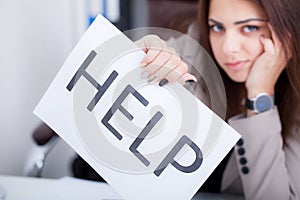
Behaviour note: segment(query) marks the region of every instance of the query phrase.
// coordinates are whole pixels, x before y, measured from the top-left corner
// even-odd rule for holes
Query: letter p
[[[186,136],[185,135],[181,137],[181,138],[167,155],[154,172],[155,175],[158,176],[163,172],[168,165],[168,164],[172,164],[175,168],[182,172],[186,173],[190,173],[196,171],[201,165],[203,160],[203,156],[201,151],[199,147],[191,140]],[[192,165],[188,166],[184,166],[180,165],[177,161],[174,160],[175,157],[185,144],[189,145],[195,153],[196,154],[196,158]]]

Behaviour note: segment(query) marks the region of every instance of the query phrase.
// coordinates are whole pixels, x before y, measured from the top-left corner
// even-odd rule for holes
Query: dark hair
[[[293,127],[296,125],[300,126],[300,76],[300,12],[297,10],[300,6],[300,0],[252,0],[264,9],[268,17],[270,23],[283,46],[286,53],[291,52],[292,56],[287,65],[286,69],[283,71],[278,80],[275,87],[275,102],[278,107],[279,112],[282,123],[282,134],[285,139],[290,134]],[[240,102],[242,97],[246,95],[245,87],[243,83],[235,83],[221,70],[227,94],[227,118],[244,110],[243,106],[237,107]],[[209,41],[208,15],[209,9],[209,0],[199,0],[198,17],[198,22],[200,26],[200,43],[210,54],[215,61],[216,61],[212,53]]]

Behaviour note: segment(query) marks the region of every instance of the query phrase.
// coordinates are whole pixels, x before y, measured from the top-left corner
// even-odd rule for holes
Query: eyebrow
[[[219,25],[223,25],[224,24],[213,19],[208,19],[209,22],[212,22]]]
[[[251,18],[249,19],[243,20],[235,22],[234,21],[234,25],[236,25],[250,22],[251,21],[261,21],[266,22],[269,20],[267,19],[255,18]]]
[[[250,22],[253,21],[261,21],[266,22],[269,20],[267,19],[255,18],[252,18],[244,20],[234,22],[234,25],[237,25]],[[209,22],[212,22],[219,25],[223,25],[224,24],[213,19],[208,19]]]

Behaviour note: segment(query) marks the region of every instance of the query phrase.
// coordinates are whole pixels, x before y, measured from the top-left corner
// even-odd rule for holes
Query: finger
[[[149,49],[154,48],[159,48],[166,49],[167,45],[165,41],[160,38],[159,36],[155,35],[149,35],[144,38],[146,38],[145,42],[145,46]]]
[[[152,61],[148,63],[149,64],[145,67],[144,71],[145,70],[149,72],[149,74],[153,74],[154,73],[162,67],[172,58],[172,54],[167,51],[163,50],[152,60]]]
[[[170,59],[162,66],[164,67],[159,68],[154,74],[153,72],[153,76],[155,76],[160,80],[164,78],[172,71],[176,69],[176,68],[182,64],[180,57],[173,55],[172,55]],[[177,80],[179,78],[175,76],[174,78]],[[173,77],[171,81],[170,79],[169,82],[173,82]],[[182,74],[178,75],[179,76]]]
[[[136,45],[141,49],[146,52],[151,48],[162,48],[166,47],[166,43],[156,35],[147,35],[136,41],[135,42]]]
[[[196,77],[191,74],[187,73],[183,74],[182,76],[178,77],[180,78],[176,81],[183,85],[188,84],[196,83],[197,81]],[[165,78],[159,81],[159,86],[164,86],[170,83],[173,83],[168,80],[171,79],[172,81],[172,78],[168,77],[169,78]]]
[[[283,47],[283,45],[278,36],[275,32],[273,27],[268,23],[269,28],[271,33],[271,35],[274,45],[275,51],[277,51],[278,55],[279,55],[285,59],[287,60],[291,58],[292,55],[291,50],[291,34],[289,33],[287,33],[288,37],[287,36],[286,43],[289,44],[285,46],[289,47],[285,50]]]
[[[145,53],[146,48],[145,47],[144,38],[142,38],[134,42],[136,46],[143,50]]]
[[[291,48],[288,48],[286,54],[287,61],[288,60],[292,58],[292,52]]]
[[[141,62],[141,66],[144,67],[145,67],[155,60],[159,55],[162,51],[162,49],[155,49],[153,48],[149,50],[148,49],[147,53]]]
[[[171,48],[165,47],[166,48],[158,47],[160,48],[154,47],[150,47],[152,48],[148,49],[147,53],[143,60],[141,62],[141,66],[144,67],[152,63],[155,64],[162,65],[167,60],[171,57],[171,54],[175,54],[173,52],[169,50]]]
[[[289,60],[292,56],[292,40],[293,42],[291,33],[286,34],[288,35],[288,37],[287,41],[288,39],[287,44],[288,44],[287,47],[288,47],[286,51],[287,51],[286,54],[286,58]]]
[[[273,43],[272,40],[267,38],[261,37],[261,41],[263,45],[264,49],[265,52],[269,54],[274,55],[275,53],[275,48]]]
[[[154,76],[157,80],[159,80],[163,79],[165,75],[162,71],[166,71],[166,73],[170,70],[166,65],[172,57],[172,56],[169,52],[165,51],[163,51],[159,53],[159,54],[153,61],[144,68],[144,72],[145,71],[149,74],[148,79],[151,83],[154,80]],[[151,79],[152,81],[150,81]]]
[[[281,50],[282,48],[282,43],[281,43],[279,38],[277,34],[275,33],[274,29],[270,23],[268,23],[268,26],[270,30],[272,40],[275,47],[275,51],[277,48],[277,50]]]
[[[178,55],[175,50],[175,49],[171,47],[167,47],[165,48],[170,54],[175,55],[177,55],[178,57]]]
[[[166,42],[159,38],[158,36],[154,35],[148,35],[138,40],[134,43],[147,54],[141,62],[141,66],[145,66],[149,63],[153,61],[159,54],[162,50],[167,48],[167,46]]]
[[[173,83],[177,81],[178,82],[183,85],[187,83],[193,83],[197,82],[197,78],[193,75],[187,72],[188,70],[188,66],[183,62],[181,62],[181,64],[173,70],[168,73],[165,77],[165,79],[167,79],[169,83]]]
[[[184,62],[180,62],[176,67],[168,72],[165,76],[165,78],[169,80],[169,83],[174,83],[176,81],[180,80],[181,77],[186,73],[187,73],[188,69],[188,67]]]
[[[182,75],[178,81],[179,83],[183,85],[189,83],[196,83],[197,81],[196,77],[193,75],[189,73],[186,73]]]

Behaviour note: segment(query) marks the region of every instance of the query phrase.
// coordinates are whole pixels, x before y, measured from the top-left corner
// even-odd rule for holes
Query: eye
[[[215,25],[211,25],[209,26],[210,30],[214,31],[215,32],[219,32],[224,31],[224,27],[223,26],[218,24],[213,24]]]
[[[253,32],[259,30],[259,27],[257,26],[247,25],[249,26],[244,26],[243,29],[244,32],[248,33]]]

